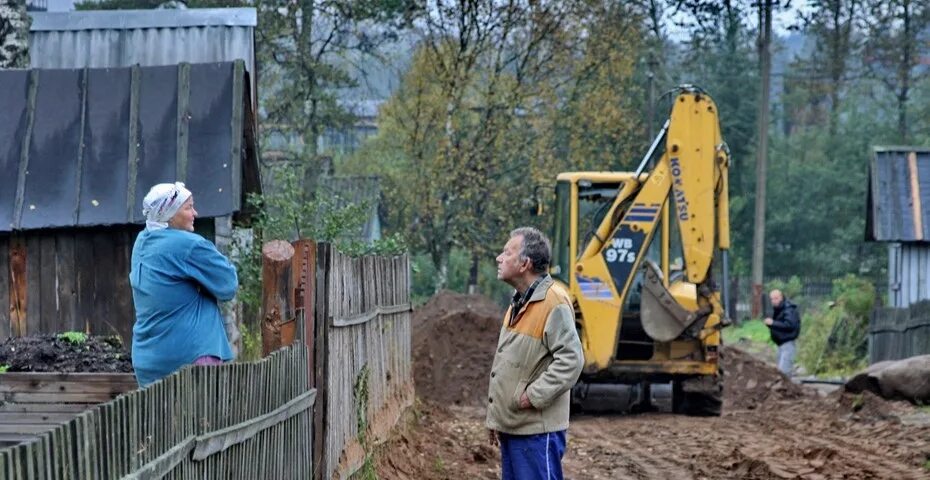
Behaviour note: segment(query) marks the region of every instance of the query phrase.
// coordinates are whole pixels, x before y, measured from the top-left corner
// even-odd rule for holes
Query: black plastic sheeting
[[[255,145],[247,144],[252,120],[247,97],[234,98],[235,92],[249,91],[243,65],[229,62],[158,67],[13,71],[0,71],[0,174],[0,232],[61,227],[142,223],[141,202],[151,185],[184,179],[193,193],[201,217],[227,216],[241,209],[242,161],[255,162]],[[177,172],[178,165],[186,166],[186,172]],[[35,97],[30,99],[30,86],[35,89]],[[138,82],[133,86],[133,70]],[[178,75],[184,67],[190,72]],[[139,95],[133,103],[133,90]]]
[[[129,139],[131,76],[129,69],[113,69],[109,70],[91,70],[87,84],[87,109],[82,179],[79,224],[107,224],[114,218],[125,218],[129,209],[126,201],[111,201],[106,199],[126,199],[128,194],[128,162],[118,160],[127,158],[129,150]]]
[[[192,69],[190,74],[189,127],[190,138],[195,138],[199,141],[189,143],[188,157],[202,159],[195,167],[189,163],[186,178],[189,189],[196,194],[197,211],[201,215],[209,217],[222,215],[225,199],[229,197],[233,187],[231,180],[234,166],[229,160],[231,155],[232,141],[230,133],[231,120],[218,121],[214,119],[231,119],[233,114],[231,100],[233,93],[232,70],[218,68],[218,66],[209,65],[199,69]]]
[[[930,242],[930,150],[903,147],[894,149],[884,148],[876,149],[870,168],[869,198],[866,239],[870,240],[885,241],[910,242],[917,241]],[[915,156],[916,170],[912,172],[909,159],[911,155]],[[914,202],[915,197],[919,198],[919,204]],[[915,230],[919,224],[922,232]],[[914,222],[918,215],[921,222]],[[918,192],[913,192],[916,183]]]
[[[80,70],[57,70],[45,75],[39,74],[32,133],[29,143],[28,167],[26,173],[21,228],[25,230],[75,224],[78,170],[78,156],[81,140],[82,92]]]
[[[12,227],[14,222],[13,213],[16,196],[19,165],[22,154],[22,139],[25,135],[27,120],[27,101],[29,84],[27,71],[6,71],[0,77],[0,135],[0,178],[2,182],[0,189],[0,231],[9,231]]]

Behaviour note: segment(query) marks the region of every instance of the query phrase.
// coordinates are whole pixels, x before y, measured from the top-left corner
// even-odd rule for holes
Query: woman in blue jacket
[[[190,364],[205,365],[220,364],[234,358],[226,333],[218,302],[232,300],[239,285],[236,270],[226,257],[217,250],[213,243],[194,233],[193,222],[197,215],[191,193],[181,182],[154,185],[143,200],[143,212],[146,218],[146,229],[138,235],[133,248],[130,275],[136,319],[133,331],[132,351],[133,365],[138,383],[142,388]]]

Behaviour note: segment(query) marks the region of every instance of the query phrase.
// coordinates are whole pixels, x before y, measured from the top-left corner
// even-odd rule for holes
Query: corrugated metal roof
[[[868,240],[902,242],[930,242],[930,149],[911,147],[875,147],[870,167],[866,236]]]
[[[85,68],[175,65],[181,63],[200,63],[244,61],[248,72],[255,78],[254,31],[257,21],[255,8],[219,9],[148,10],[83,11],[67,12],[37,12],[32,14],[33,20],[30,31],[30,56],[32,68]],[[254,105],[255,93],[253,84],[252,96]]]
[[[258,185],[252,114],[246,91],[249,81],[242,62],[186,65],[97,69],[0,70],[0,76],[0,156],[0,232],[58,227],[142,223],[141,199],[153,183],[183,180],[195,194],[199,213],[205,217],[223,216],[241,210],[242,190],[255,191]]]

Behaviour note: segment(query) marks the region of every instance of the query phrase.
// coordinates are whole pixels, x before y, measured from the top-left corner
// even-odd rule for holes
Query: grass
[[[723,342],[728,345],[735,345],[744,350],[750,353],[760,355],[767,358],[772,357],[775,352],[775,346],[771,341],[768,327],[760,320],[750,320],[742,323],[738,326],[735,325],[722,330]]]

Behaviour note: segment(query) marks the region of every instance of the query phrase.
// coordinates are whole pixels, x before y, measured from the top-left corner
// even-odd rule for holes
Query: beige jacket
[[[526,435],[565,430],[569,425],[570,390],[577,380],[583,367],[583,352],[575,327],[573,307],[567,293],[548,277],[540,282],[530,299],[519,312],[513,324],[509,325],[510,309],[505,315],[490,376],[486,424],[489,429],[510,434]],[[524,390],[534,408],[519,409],[519,400]]]

